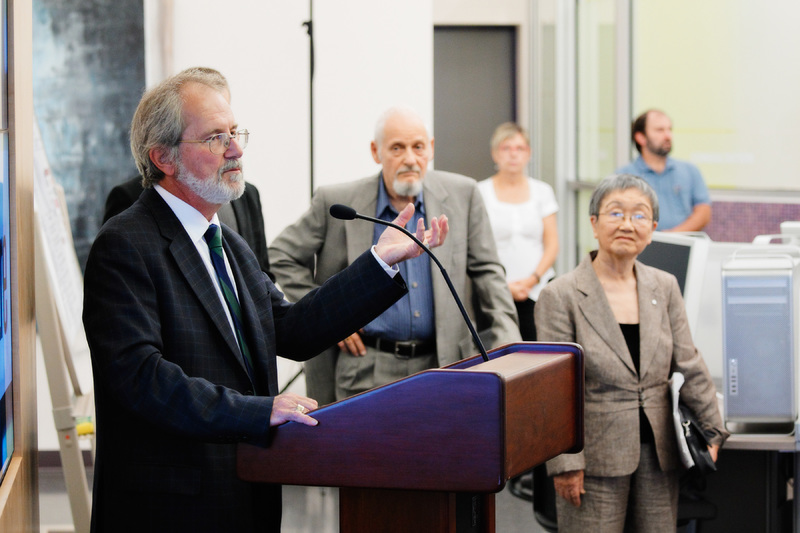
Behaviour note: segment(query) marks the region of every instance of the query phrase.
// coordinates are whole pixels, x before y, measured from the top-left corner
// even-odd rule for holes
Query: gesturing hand
[[[390,227],[383,232],[376,245],[376,252],[380,258],[390,266],[405,260],[419,256],[423,251],[416,243],[401,232]],[[426,231],[424,220],[419,219],[416,231],[416,237],[427,246],[431,248],[437,247],[445,241],[449,228],[446,214],[432,219],[430,223],[430,229]],[[393,222],[404,227],[414,214],[414,205],[409,202]]]

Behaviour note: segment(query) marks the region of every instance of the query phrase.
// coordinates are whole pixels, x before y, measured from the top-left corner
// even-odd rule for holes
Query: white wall
[[[375,173],[380,169],[372,160],[369,149],[377,118],[386,108],[398,103],[408,104],[417,110],[430,126],[433,119],[433,45],[432,0],[407,0],[398,3],[378,2],[371,0],[348,0],[344,2],[317,1],[314,5],[315,30],[317,42],[317,75],[315,83],[315,168],[317,185],[347,181]]]
[[[166,12],[162,1],[148,0],[146,9],[148,84],[189,66],[202,65],[219,69],[230,81],[233,105],[239,123],[253,132],[244,160],[246,178],[257,186],[261,192],[268,240],[272,240],[284,227],[298,218],[307,207],[310,198],[309,129],[309,39],[302,23],[309,18],[309,2],[263,2],[255,0],[237,0],[220,9],[219,3],[206,0],[172,0],[172,13]],[[368,149],[378,114],[390,105],[402,102],[415,107],[429,122],[432,118],[432,0],[408,0],[400,6],[367,0],[348,0],[344,2],[314,2],[315,80],[315,187],[365,176],[377,171]]]
[[[174,0],[171,48],[173,52],[166,62],[173,70],[164,74],[169,75],[191,66],[202,65],[218,69],[227,77],[231,87],[233,108],[239,124],[253,132],[244,157],[245,178],[258,187],[265,207],[264,216],[270,240],[288,219],[298,214],[295,206],[304,206],[308,196],[308,70],[309,40],[302,22],[308,19],[308,4],[304,2],[263,2],[256,0],[238,0],[223,5],[209,0]],[[159,49],[147,49],[146,63],[156,59]],[[146,20],[145,27],[155,25],[156,21]]]

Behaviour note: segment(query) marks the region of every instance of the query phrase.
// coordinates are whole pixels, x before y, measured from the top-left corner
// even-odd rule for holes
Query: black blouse
[[[620,327],[633,361],[637,374],[640,374],[640,335],[639,324],[624,324],[620,323]],[[644,413],[643,407],[640,406],[639,412],[640,426],[640,443],[654,443],[655,441],[652,429],[647,418]]]

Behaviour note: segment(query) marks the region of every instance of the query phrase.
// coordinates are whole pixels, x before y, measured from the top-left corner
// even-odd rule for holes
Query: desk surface
[[[724,444],[723,449],[755,450],[774,451],[794,452],[798,451],[794,434],[787,435],[783,434],[755,434],[731,432],[731,435]],[[721,417],[724,422],[724,400],[721,394],[717,393],[717,399]]]
[[[775,451],[796,452],[795,435],[756,435],[732,433],[724,445],[722,449],[756,450]]]

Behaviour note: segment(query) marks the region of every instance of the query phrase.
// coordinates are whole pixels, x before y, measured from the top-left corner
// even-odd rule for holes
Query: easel
[[[81,321],[83,296],[82,291],[82,277],[70,231],[63,190],[52,178],[38,131],[35,129],[34,141],[35,207],[35,297],[37,324],[52,402],[54,420],[58,436],[60,456],[76,533],[88,533],[90,529],[91,499],[79,438],[90,439],[92,456],[94,460],[94,404],[91,380],[81,370],[91,366],[74,364],[82,358],[88,360],[88,348]]]

